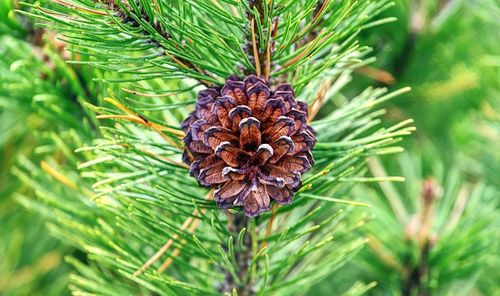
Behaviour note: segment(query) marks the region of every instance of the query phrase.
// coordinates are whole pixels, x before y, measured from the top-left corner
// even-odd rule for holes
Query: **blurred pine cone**
[[[245,214],[250,217],[254,217],[270,209],[271,199],[280,204],[291,204],[294,193],[301,185],[301,175],[310,169],[313,162],[311,150],[316,141],[314,129],[307,125],[307,103],[295,101],[292,87],[287,84],[280,85],[272,92],[266,81],[253,75],[242,80],[236,77],[230,77],[222,88],[214,87],[199,92],[196,108],[182,123],[182,127],[186,134],[184,140],[186,147],[184,154],[184,161],[191,166],[190,171],[202,186],[217,187],[214,198],[220,208],[229,208],[235,206],[243,206]]]

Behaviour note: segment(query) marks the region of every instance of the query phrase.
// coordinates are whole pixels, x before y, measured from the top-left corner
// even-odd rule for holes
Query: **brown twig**
[[[96,118],[101,119],[120,119],[129,121],[147,126],[155,131],[170,144],[182,151],[182,147],[161,131],[167,131],[172,134],[174,134],[177,138],[181,138],[185,135],[183,132],[151,122],[141,115],[132,111],[119,102],[111,98],[108,97],[103,100],[112,104],[127,114],[128,115],[113,115],[111,114],[97,115]]]
[[[173,262],[173,258],[177,257],[180,253],[180,248],[176,248],[171,254],[171,256],[165,260],[163,264],[156,270],[161,273],[166,271],[170,266]],[[200,221],[199,219],[195,219],[192,223],[188,230],[188,231],[192,235],[198,226]],[[185,240],[181,240],[180,244],[183,245],[187,242]],[[206,213],[206,209],[204,209],[201,211],[204,215]]]
[[[435,217],[434,208],[436,199],[439,197],[438,186],[432,177],[428,179],[423,181],[422,186],[421,201],[421,205],[419,229],[418,233],[416,238],[418,243],[421,248],[427,243],[429,242],[431,228]]]
[[[24,287],[39,276],[39,275],[48,273],[59,266],[63,260],[61,254],[57,251],[51,251],[42,256],[30,265],[22,267],[11,273],[2,273],[2,277],[0,277],[0,291],[6,291],[13,290],[16,288],[20,288]]]
[[[270,78],[271,66],[271,40],[269,40],[267,45],[266,52],[266,59],[265,76],[265,77],[268,82]]]
[[[421,205],[420,212],[409,222],[415,226],[407,225],[407,229],[415,228],[407,232],[407,243],[410,249],[414,247],[412,241],[417,242],[419,253],[418,263],[409,257],[406,261],[405,266],[405,276],[401,290],[401,294],[405,296],[414,294],[424,296],[429,294],[430,267],[429,262],[429,254],[435,242],[431,232],[432,226],[435,216],[435,204],[437,199],[440,195],[440,188],[433,178],[428,178],[422,182],[422,190],[420,196]]]
[[[73,190],[75,190],[79,187],[77,185],[63,174],[56,169],[51,166],[45,161],[41,161],[40,165],[42,170],[49,174],[51,176],[59,182],[69,188]],[[83,192],[89,199],[92,197],[93,193],[87,189],[86,188],[82,188]]]
[[[321,34],[317,35],[312,41],[307,43],[307,44],[296,50],[296,52],[301,51],[301,52],[289,60],[284,63],[283,66],[286,67],[290,66],[299,61],[303,58],[309,54],[310,50],[315,44],[322,43],[327,39],[331,37],[334,34],[331,32],[322,37],[321,40],[317,41],[317,39],[321,37]],[[304,48],[303,50],[301,49]]]
[[[383,249],[382,244],[374,237],[370,235],[368,237],[368,245],[370,249],[374,252],[376,256],[380,258],[383,263],[387,266],[399,272],[403,272],[403,269],[399,264],[392,254]]]
[[[328,6],[330,2],[330,0],[323,0],[318,2],[318,5],[316,9],[313,14],[311,22],[307,24],[307,26],[303,28],[301,32],[298,33],[294,39],[292,39],[291,43],[295,43],[296,42],[304,35],[308,32],[312,32],[311,36],[315,37],[316,33],[313,29],[319,24],[321,19],[319,18],[321,17]],[[304,44],[310,43],[310,41],[311,37],[310,37],[305,38],[303,45]]]
[[[326,79],[322,84],[313,101],[309,107],[308,110],[308,122],[311,122],[315,117],[325,102],[327,98],[326,95],[331,85],[332,81],[330,79]]]
[[[255,20],[256,19],[252,18],[251,23],[251,30],[252,40],[253,54],[255,61],[256,72],[257,76],[260,76],[261,74],[261,67],[259,57],[258,47],[255,34]]]
[[[41,169],[46,172],[50,175],[55,179],[67,187],[73,190],[77,190],[77,185],[69,179],[66,176],[50,166],[46,161],[41,161],[40,166],[41,164]]]
[[[141,151],[159,159],[161,159],[168,163],[181,167],[187,169],[191,168],[190,167],[184,163],[173,160],[170,158],[144,149],[138,149]]]
[[[265,238],[268,238],[271,234],[274,222],[276,217],[278,206],[278,204],[274,204],[272,207],[271,213],[271,217],[266,228]],[[264,241],[261,246],[261,248],[267,246],[267,241]]]
[[[454,229],[457,225],[460,220],[460,218],[464,212],[464,211],[469,199],[471,190],[470,186],[464,185],[459,191],[454,204],[453,208],[441,233],[446,233]]]
[[[388,182],[380,182],[379,185],[383,192],[398,220],[402,225],[406,225],[408,218],[408,214],[397,192],[392,183]],[[379,160],[376,158],[370,158],[368,161],[368,167],[372,173],[376,177],[387,177],[387,174]]]
[[[220,3],[219,4],[217,0],[210,0],[212,3],[220,9],[223,10],[223,8]]]
[[[168,250],[179,237],[177,234],[175,234],[151,257],[137,270],[133,274],[133,276],[138,276],[148,269],[151,265],[155,263],[164,253],[168,251]],[[199,210],[195,209],[190,217],[186,219],[180,228],[180,231],[183,231],[190,227],[188,231],[192,234],[197,227],[200,220],[193,218],[199,214]],[[204,200],[208,200],[213,198],[213,194],[214,190],[210,190],[204,198]],[[164,262],[162,265],[164,270],[169,267],[171,263]],[[172,257],[176,257],[180,251],[177,251],[177,255],[172,254]]]
[[[359,68],[358,68],[354,71],[356,72],[367,77],[375,80],[376,81],[383,83],[387,85],[393,85],[396,81],[395,77],[389,72],[387,71],[370,66],[364,66]]]

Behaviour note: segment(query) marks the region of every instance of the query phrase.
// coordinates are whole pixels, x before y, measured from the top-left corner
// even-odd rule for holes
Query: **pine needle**
[[[77,188],[76,184],[69,179],[63,174],[62,174],[58,171],[52,167],[45,161],[41,161],[40,165],[42,169],[54,178],[67,187],[71,189],[76,190]]]

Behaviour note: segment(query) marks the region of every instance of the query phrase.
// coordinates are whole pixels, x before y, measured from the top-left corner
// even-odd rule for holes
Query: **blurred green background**
[[[354,195],[373,204],[373,208],[359,215],[366,215],[368,223],[359,233],[368,237],[367,247],[351,263],[317,286],[312,293],[320,295],[335,295],[355,282],[376,283],[367,293],[377,295],[500,295],[499,229],[498,200],[500,189],[500,5],[497,0],[398,0],[383,16],[395,16],[397,21],[364,31],[361,35],[361,43],[372,47],[376,62],[358,70],[346,92],[357,93],[369,85],[385,86],[394,90],[409,85],[413,91],[390,102],[386,116],[387,124],[409,118],[414,118],[417,132],[402,143],[407,151],[399,156],[370,162],[370,172],[373,176],[402,175],[408,180],[404,183],[357,186]],[[60,131],[79,128],[81,118],[80,97],[92,98],[101,91],[91,80],[92,73],[89,69],[65,63],[54,36],[35,28],[29,18],[15,13],[17,1],[0,0],[0,295],[62,295],[70,293],[67,287],[70,268],[64,261],[66,254],[85,259],[84,254],[51,236],[39,211],[24,208],[20,202],[34,193],[17,166],[41,162],[46,155],[63,158],[64,152],[56,150],[53,143],[68,140],[58,136]],[[407,217],[412,223],[403,224],[401,216]]]

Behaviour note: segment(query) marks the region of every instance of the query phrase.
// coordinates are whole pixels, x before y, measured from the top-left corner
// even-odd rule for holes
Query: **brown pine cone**
[[[310,169],[313,162],[311,151],[316,141],[314,130],[307,123],[307,103],[295,101],[292,87],[287,84],[280,85],[272,92],[266,81],[252,75],[242,80],[236,77],[230,77],[222,88],[214,87],[199,92],[195,110],[182,122],[182,127],[186,134],[184,141],[186,148],[182,159],[191,166],[190,172],[203,186],[216,187],[214,198],[220,208],[229,208],[235,206],[243,206],[245,214],[250,217],[254,217],[265,211],[270,210],[271,199],[280,204],[290,204],[295,193],[301,185],[301,175]]]

